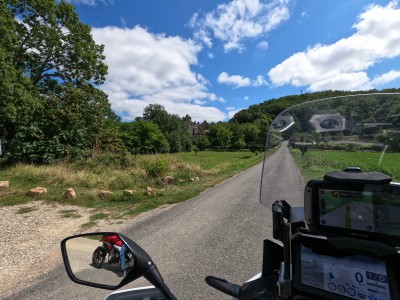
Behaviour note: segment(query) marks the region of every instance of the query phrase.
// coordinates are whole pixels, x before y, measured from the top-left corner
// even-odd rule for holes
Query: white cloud
[[[366,72],[369,68],[384,60],[400,56],[400,11],[397,7],[396,2],[391,2],[385,7],[376,5],[370,6],[360,15],[357,23],[353,27],[357,30],[352,36],[342,39],[331,45],[316,45],[303,52],[296,53],[270,70],[268,74],[272,83],[277,86],[288,84],[296,86],[308,86],[308,90],[313,91],[329,89],[347,90],[370,89],[384,82],[386,83],[399,77],[397,71],[392,71],[371,80]]]
[[[200,41],[210,48],[212,45],[212,38],[222,41],[226,52],[233,50],[243,51],[243,40],[250,38],[256,38],[264,35],[274,29],[281,23],[289,18],[289,9],[288,7],[290,0],[234,0],[225,4],[220,4],[214,11],[206,13],[203,17],[196,13],[189,22],[189,26],[194,29],[194,38]]]
[[[223,103],[225,103],[226,102],[224,98],[223,97],[219,97],[217,96],[213,93],[211,93],[208,98],[209,100],[215,102],[213,101],[217,101]]]
[[[261,86],[269,85],[269,84],[264,78],[264,76],[260,75],[259,75],[255,81],[253,81],[252,85],[256,87]]]
[[[143,108],[151,103],[158,103],[164,106],[167,111],[182,116],[189,114],[193,120],[200,121],[206,120],[211,121],[220,121],[225,119],[226,115],[216,108],[200,106],[205,104],[208,99],[215,97],[207,91],[208,82],[203,76],[192,71],[190,66],[198,64],[197,56],[201,48],[192,41],[183,39],[179,37],[168,37],[164,35],[156,35],[139,26],[130,29],[113,27],[95,28],[92,31],[94,38],[97,43],[105,45],[106,62],[109,67],[106,83],[101,87],[108,95],[113,108],[117,114],[127,116],[126,119],[133,119],[143,114]]]
[[[235,107],[226,107],[226,110],[231,111],[235,110]]]
[[[197,75],[196,73],[197,79],[199,82],[200,83],[205,86],[208,85],[210,85],[209,81],[201,74],[198,73]]]
[[[247,97],[246,95],[244,98],[245,101],[248,101],[249,99],[248,95]]]
[[[262,75],[257,76],[257,79],[252,81],[248,77],[244,77],[240,75],[230,75],[226,72],[221,72],[217,79],[218,83],[222,84],[233,85],[235,89],[236,88],[252,86],[256,87],[264,85],[268,85],[268,83],[264,78]]]
[[[241,75],[229,75],[229,74],[225,72],[221,72],[217,79],[218,83],[222,84],[233,85],[238,88],[239,87],[243,87],[250,86],[251,84],[251,82],[249,78],[240,76]]]
[[[373,86],[377,86],[382,85],[400,78],[400,71],[397,71],[393,70],[381,75],[374,78],[371,82]]]

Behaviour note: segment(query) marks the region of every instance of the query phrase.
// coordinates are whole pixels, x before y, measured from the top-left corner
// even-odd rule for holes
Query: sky
[[[381,1],[363,0],[343,1],[333,0],[160,0],[68,0],[75,6],[81,21],[91,26],[96,43],[105,45],[106,62],[109,68],[105,83],[99,87],[107,93],[113,110],[126,122],[142,116],[144,107],[154,103],[161,104],[169,113],[181,116],[190,115],[194,121],[201,122],[205,120],[209,122],[228,121],[235,113],[252,105],[283,96],[327,90],[342,90],[346,91],[394,88],[400,88],[400,2],[392,0]]]

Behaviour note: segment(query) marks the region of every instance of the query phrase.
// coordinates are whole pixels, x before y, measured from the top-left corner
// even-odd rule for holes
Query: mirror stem
[[[152,265],[148,270],[144,276],[147,280],[157,288],[158,288],[163,295],[169,300],[177,300],[175,296],[169,288],[165,283],[158,269],[155,264],[152,264]]]

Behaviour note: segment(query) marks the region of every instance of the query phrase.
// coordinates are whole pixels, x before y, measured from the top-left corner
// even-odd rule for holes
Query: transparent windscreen
[[[291,206],[303,206],[304,198],[304,186],[310,179],[322,179],[325,173],[335,170],[343,170],[349,167],[358,167],[365,171],[377,171],[392,177],[394,181],[399,181],[400,171],[400,94],[369,94],[367,95],[355,95],[317,100],[303,103],[292,107],[284,111],[272,122],[268,132],[260,195],[260,202],[270,210],[275,200],[286,200]]]

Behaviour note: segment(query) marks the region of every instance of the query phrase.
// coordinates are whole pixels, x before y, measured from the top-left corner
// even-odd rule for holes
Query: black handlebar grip
[[[224,293],[234,297],[238,299],[240,288],[241,287],[235,284],[231,283],[224,279],[212,276],[208,276],[205,278],[205,282],[210,286]]]

